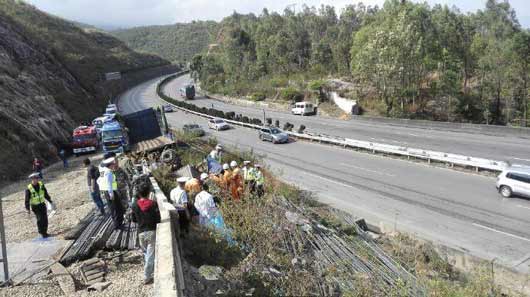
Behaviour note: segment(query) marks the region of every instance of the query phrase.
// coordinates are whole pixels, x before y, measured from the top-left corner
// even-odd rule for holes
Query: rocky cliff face
[[[7,179],[18,175],[31,169],[31,162],[33,155],[48,159],[52,156],[52,145],[68,141],[69,131],[75,125],[74,121],[64,109],[56,101],[69,98],[73,100],[83,98],[91,99],[91,95],[84,91],[74,78],[51,56],[42,48],[28,40],[12,25],[0,15],[0,179]]]
[[[108,99],[97,94],[109,93],[109,90],[102,90],[101,77],[104,72],[128,70],[166,64],[162,59],[133,52],[124,46],[122,42],[98,32],[86,32],[68,22],[45,14],[26,4],[9,0],[0,0],[0,180],[4,181],[15,178],[31,171],[31,162],[34,156],[50,161],[55,158],[55,148],[59,145],[67,143],[72,129],[82,121],[88,121],[102,112]]]

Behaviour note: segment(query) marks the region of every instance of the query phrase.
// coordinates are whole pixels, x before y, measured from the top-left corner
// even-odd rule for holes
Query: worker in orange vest
[[[232,171],[230,187],[230,191],[233,199],[238,201],[243,190],[242,182],[242,178],[240,170],[236,161],[232,161],[230,164]]]
[[[223,165],[223,170],[224,172],[222,178],[222,187],[224,191],[229,191],[230,189],[231,180],[232,176],[232,173],[228,164],[226,163],[224,164]]]

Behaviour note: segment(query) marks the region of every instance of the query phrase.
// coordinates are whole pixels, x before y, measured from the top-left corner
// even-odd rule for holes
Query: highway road
[[[306,131],[350,138],[360,140],[432,150],[510,162],[517,164],[530,164],[530,138],[522,138],[508,135],[498,136],[475,134],[468,131],[464,132],[445,131],[437,129],[426,129],[355,120],[347,121],[321,117],[307,116],[303,117],[293,115],[289,113],[270,110],[266,110],[266,116],[279,121],[281,127],[286,121],[294,124],[296,129],[302,124],[306,126]],[[213,107],[225,111],[230,111],[256,118],[263,119],[263,110],[252,107],[237,106],[201,96],[197,96],[193,103],[201,107]],[[179,88],[183,85],[190,82],[190,78],[187,74],[169,83],[166,88],[166,94],[178,99]]]
[[[496,262],[523,272],[530,271],[528,259],[530,255],[530,201],[517,198],[503,199],[495,192],[495,178],[429,166],[423,163],[416,163],[307,142],[296,142],[276,145],[258,140],[256,131],[240,127],[225,131],[207,131],[207,137],[214,136],[224,145],[243,150],[251,150],[263,156],[265,164],[284,180],[315,193],[319,200],[376,224],[382,222],[397,230],[458,249],[488,260],[497,258]],[[122,95],[119,101],[121,111],[127,113],[165,103],[156,95],[156,84],[161,79],[155,79],[137,86]],[[182,112],[168,113],[168,122],[177,129],[186,123],[196,123],[207,129],[206,119]],[[179,78],[167,88],[176,88],[187,81]]]

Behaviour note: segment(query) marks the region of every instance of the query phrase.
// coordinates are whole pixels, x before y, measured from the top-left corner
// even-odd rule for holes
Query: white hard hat
[[[248,161],[244,161],[243,164],[246,165],[250,164],[252,162]]]
[[[32,173],[32,174],[28,176],[29,179],[40,178],[40,174],[37,172],[36,172]]]
[[[115,162],[115,158],[114,157],[111,157],[106,159],[103,161],[103,163],[106,167],[107,166]]]
[[[200,178],[201,181],[203,181],[207,179],[208,178],[208,174],[206,173],[201,173]]]
[[[222,150],[223,149],[221,145],[216,145],[215,149],[220,150]]]
[[[236,161],[234,159],[232,162],[231,160],[230,166],[232,167],[236,167],[238,165]]]
[[[223,163],[223,168],[224,170],[228,170],[230,168],[228,164],[226,162],[224,165]]]
[[[184,177],[186,176],[177,178],[177,182],[180,183],[184,183],[188,181],[189,179],[189,177]]]
[[[259,164],[255,164],[254,167],[259,168],[261,168],[261,165]]]

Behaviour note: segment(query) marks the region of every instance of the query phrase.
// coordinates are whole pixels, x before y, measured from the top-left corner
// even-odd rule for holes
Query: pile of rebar
[[[101,243],[106,241],[112,230],[113,224],[110,215],[100,216],[96,214],[96,210],[93,210],[94,214],[92,216],[92,221],[87,225],[79,236],[63,255],[60,261],[65,266],[77,261],[83,260],[89,258],[94,250],[99,247],[100,247]]]
[[[407,292],[407,296],[426,296],[426,289],[417,283],[416,278],[394,259],[386,253],[372,240],[366,236],[362,236],[363,232],[355,223],[354,219],[350,217],[343,217],[344,221],[355,228],[360,235],[352,236],[345,236],[336,230],[330,229],[311,219],[307,219],[309,211],[302,206],[298,206],[285,199],[280,199],[281,203],[277,206],[284,211],[293,211],[302,217],[305,222],[301,227],[290,230],[285,243],[285,248],[295,253],[300,241],[309,242],[312,252],[316,258],[315,262],[321,272],[333,271],[337,273],[327,273],[327,278],[337,285],[342,292],[346,290],[354,292],[359,284],[359,277],[364,282],[369,282],[371,287],[375,287],[378,292],[387,296],[398,290]],[[320,296],[333,296],[329,289],[329,284],[320,283]]]
[[[110,250],[133,250],[137,249],[139,245],[138,240],[138,230],[136,222],[126,221],[122,228],[113,230],[113,231],[106,242],[105,247]]]

